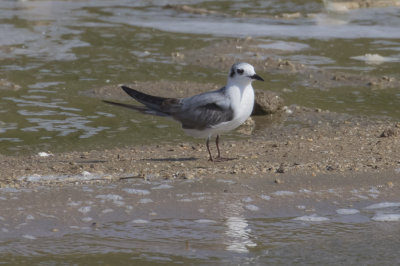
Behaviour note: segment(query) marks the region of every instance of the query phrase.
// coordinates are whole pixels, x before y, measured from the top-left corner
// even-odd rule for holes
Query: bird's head
[[[243,62],[239,62],[232,65],[228,75],[228,83],[242,85],[246,85],[250,83],[255,80],[258,80],[263,81],[265,80],[258,75],[257,75],[255,71],[253,66],[247,63]]]

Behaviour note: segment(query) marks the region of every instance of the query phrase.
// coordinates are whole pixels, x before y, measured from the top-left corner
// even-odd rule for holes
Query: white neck
[[[246,87],[250,85],[251,87],[251,81],[245,79],[241,80],[236,80],[228,79],[227,83],[227,87],[235,86],[241,89],[242,90],[246,88]]]

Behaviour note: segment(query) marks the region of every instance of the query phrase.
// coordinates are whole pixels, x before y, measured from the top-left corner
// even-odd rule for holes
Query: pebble
[[[282,163],[276,171],[276,173],[285,173],[285,169]]]

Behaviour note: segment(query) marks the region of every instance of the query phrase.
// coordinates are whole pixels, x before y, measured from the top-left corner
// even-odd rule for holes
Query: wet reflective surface
[[[43,263],[47,264],[60,263],[94,265],[101,263],[171,263],[262,264],[269,263],[282,265],[294,263],[310,264],[317,263],[335,264],[339,261],[346,264],[371,263],[392,264],[399,261],[398,250],[400,243],[398,238],[400,217],[400,202],[388,201],[391,193],[383,186],[360,188],[349,191],[341,188],[314,191],[303,188],[290,191],[271,189],[270,184],[261,185],[258,178],[249,180],[216,179],[161,181],[150,181],[134,180],[113,184],[73,186],[68,184],[63,187],[24,189],[0,189],[1,223],[0,230],[0,261],[6,264]]]
[[[0,146],[3,153],[12,154],[30,153],[44,150],[59,151],[100,147],[111,147],[129,144],[159,141],[180,141],[185,138],[176,123],[107,106],[98,99],[87,98],[81,93],[92,88],[136,81],[161,80],[207,82],[224,85],[227,69],[211,69],[175,61],[171,54],[201,48],[226,38],[251,36],[265,42],[264,49],[278,49],[279,55],[273,54],[259,55],[265,57],[276,57],[308,66],[376,76],[386,79],[399,79],[400,41],[398,7],[350,9],[344,5],[333,4],[316,1],[240,1],[198,2],[190,10],[174,5],[186,3],[179,1],[157,1],[153,2],[111,1],[1,1],[0,6],[0,61],[0,76],[2,84],[10,81],[12,85],[1,91],[0,116]],[[400,114],[397,107],[400,101],[397,88],[380,88],[368,85],[325,88],[321,90],[312,86],[304,78],[278,74],[270,75],[259,70],[260,74],[271,80],[268,84],[256,84],[261,88],[282,92],[287,104],[296,104],[354,114],[378,115],[399,118]],[[163,123],[163,128],[157,128],[157,123]],[[240,60],[240,53],[235,59]]]

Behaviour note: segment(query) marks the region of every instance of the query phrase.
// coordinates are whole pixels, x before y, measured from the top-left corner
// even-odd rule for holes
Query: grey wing
[[[171,114],[173,118],[181,122],[184,129],[203,129],[208,128],[220,123],[229,121],[233,119],[234,113],[231,107],[230,100],[225,94],[224,88],[216,91],[208,92],[191,97],[182,99],[181,101],[181,105],[178,112],[172,112]]]

